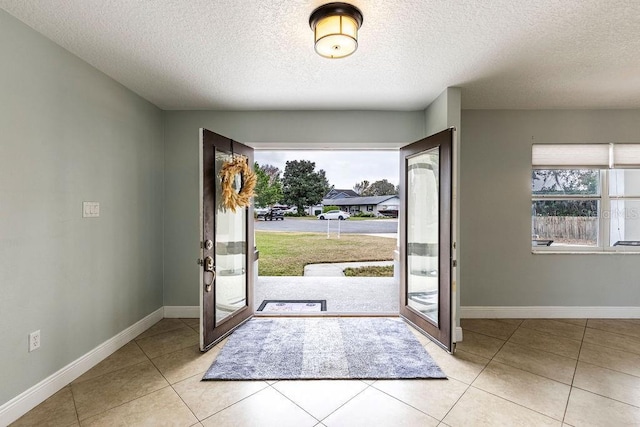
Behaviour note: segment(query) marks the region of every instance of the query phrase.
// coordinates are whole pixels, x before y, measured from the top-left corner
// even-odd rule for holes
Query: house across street
[[[315,216],[321,213],[324,206],[336,206],[340,209],[353,215],[360,213],[367,213],[376,216],[385,216],[397,218],[398,214],[398,209],[400,201],[398,195],[372,196],[360,196],[352,190],[333,189],[325,196],[320,205],[310,207],[308,213]]]

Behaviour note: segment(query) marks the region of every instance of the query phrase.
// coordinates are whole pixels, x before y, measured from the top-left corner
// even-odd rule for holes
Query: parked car
[[[339,210],[331,210],[320,214],[316,217],[320,220],[336,220],[334,219],[341,220],[345,220],[349,218],[350,214],[346,212]]]
[[[284,220],[284,215],[283,211],[276,209],[269,209],[265,212],[260,212],[256,214],[257,219],[262,219],[266,221],[269,220],[269,221],[276,220]]]

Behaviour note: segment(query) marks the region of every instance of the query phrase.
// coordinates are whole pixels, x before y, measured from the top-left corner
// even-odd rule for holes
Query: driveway
[[[278,231],[301,232],[313,232],[326,233],[328,225],[331,233],[336,233],[338,229],[338,220],[333,220],[329,221],[325,220],[321,220],[293,219],[287,217],[282,221],[264,221],[260,220],[255,222],[255,229],[262,231]],[[340,221],[340,233],[363,234],[378,234],[397,233],[398,229],[398,223],[397,219],[383,219],[379,220],[348,220]]]

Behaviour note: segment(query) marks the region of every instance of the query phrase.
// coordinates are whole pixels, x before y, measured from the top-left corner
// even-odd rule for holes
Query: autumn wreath
[[[257,180],[257,176],[251,169],[246,158],[242,156],[234,156],[232,159],[223,163],[220,173],[222,192],[222,202],[223,206],[235,213],[237,208],[242,208],[247,207],[251,204],[251,199],[254,195],[254,190]],[[240,174],[242,186],[240,190],[236,191],[234,187],[235,177]]]

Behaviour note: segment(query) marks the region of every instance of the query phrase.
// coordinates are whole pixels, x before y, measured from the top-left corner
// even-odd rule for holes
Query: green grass
[[[394,270],[394,266],[364,266],[366,267],[352,268],[346,268],[344,271],[345,276],[352,277],[393,277]]]
[[[303,276],[304,265],[316,263],[328,263],[366,261],[385,261],[393,259],[393,252],[396,246],[396,239],[352,234],[342,234],[339,240],[335,234],[328,239],[325,233],[279,232],[256,231],[256,245],[259,252],[259,275],[264,276]]]

